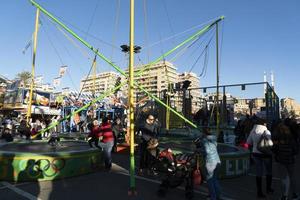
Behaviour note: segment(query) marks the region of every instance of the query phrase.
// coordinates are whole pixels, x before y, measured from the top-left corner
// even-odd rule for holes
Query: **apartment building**
[[[164,90],[168,89],[168,83],[174,83],[178,80],[177,73],[177,68],[175,68],[173,64],[167,61],[162,61],[150,66],[144,66],[146,65],[136,67],[134,70],[135,77],[134,78],[135,82],[136,82],[146,90],[150,93],[154,95],[159,97],[161,92]],[[138,97],[139,100],[145,97],[146,95],[142,91],[137,88],[134,94],[134,98]],[[122,88],[122,90],[124,95],[127,95],[128,91],[127,86],[126,86]],[[139,71],[143,70],[143,71],[139,76]],[[122,81],[126,81],[124,77],[122,77]],[[128,74],[128,70],[127,69],[126,74]]]
[[[95,78],[91,75],[82,79],[80,83],[80,89],[85,93],[92,93],[95,91],[96,94],[100,94],[106,91],[115,87],[116,80],[119,75],[116,73],[111,71],[109,72],[104,72],[96,74]],[[94,81],[95,80],[95,89],[94,86]]]

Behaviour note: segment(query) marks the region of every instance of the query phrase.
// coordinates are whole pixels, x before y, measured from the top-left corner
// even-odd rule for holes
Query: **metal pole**
[[[129,117],[130,123],[129,129],[130,137],[130,184],[129,195],[133,195],[136,194],[135,181],[135,169],[134,148],[134,98],[134,48],[134,0],[130,0],[130,47],[129,68],[129,85],[128,89],[129,99],[129,113],[130,119]]]
[[[32,67],[31,74],[31,81],[30,90],[29,101],[27,109],[27,120],[26,118],[27,124],[29,124],[29,122],[31,115],[32,100],[33,92],[34,83],[35,67],[36,50],[37,46],[37,37],[39,22],[39,8],[37,8],[36,14],[35,25],[33,49]]]
[[[169,80],[168,75],[168,71],[166,63],[165,65],[165,61],[164,59],[165,71],[165,72],[167,80],[167,86],[166,99],[166,103],[168,107],[166,107],[166,133],[169,133],[170,115],[170,109],[168,108],[170,105],[170,98],[169,93],[171,92]]]
[[[166,133],[169,133],[170,123],[170,108],[169,110],[170,104],[170,97],[168,93],[166,95],[166,105],[167,103],[168,107],[166,107]]]
[[[219,136],[220,130],[220,124],[219,107],[219,46],[218,41],[219,43],[218,38],[218,21],[216,24],[216,79],[217,83],[216,100],[217,105],[216,110],[217,120],[216,118],[217,123],[216,121],[216,126],[217,136]]]
[[[96,89],[96,62],[97,54],[95,54],[95,55],[92,66],[93,68],[93,96],[95,99],[95,95],[96,91],[95,93]]]

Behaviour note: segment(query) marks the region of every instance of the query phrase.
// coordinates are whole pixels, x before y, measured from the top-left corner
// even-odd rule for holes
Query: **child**
[[[13,141],[13,137],[11,133],[9,128],[5,128],[3,134],[2,133],[1,139],[3,139],[7,142],[12,142]]]
[[[58,137],[58,133],[54,131],[51,133],[51,134],[50,138],[48,142],[49,145],[54,146],[58,144],[59,141],[60,143],[60,138]]]
[[[210,199],[213,200],[220,198],[221,193],[221,189],[219,183],[217,179],[217,172],[219,167],[221,163],[219,155],[217,149],[217,144],[216,140],[217,140],[216,136],[211,134],[209,129],[208,128],[204,128],[203,132],[204,136],[202,140],[202,146],[201,150],[204,156],[205,163],[206,179],[210,195]]]

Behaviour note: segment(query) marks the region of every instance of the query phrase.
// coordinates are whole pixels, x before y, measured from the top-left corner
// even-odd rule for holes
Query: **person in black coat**
[[[158,129],[156,124],[155,123],[155,119],[153,115],[149,114],[143,125],[141,126],[139,131],[141,134],[140,151],[140,152],[139,173],[143,173],[143,170],[148,169],[149,169],[149,160],[150,156],[148,151],[147,150],[148,142],[152,139],[157,138],[158,134]]]
[[[274,144],[273,149],[273,151],[275,155],[275,160],[278,164],[278,170],[280,173],[280,177],[282,184],[282,195],[281,199],[283,200],[287,200],[289,196],[289,190],[291,187],[292,197],[294,199],[298,199],[299,196],[296,192],[296,187],[295,164],[295,157],[299,150],[298,147],[297,143],[290,130],[288,126],[287,127],[284,123],[280,123],[275,130],[275,133],[273,139]]]
[[[5,128],[1,137],[1,139],[3,139],[7,142],[12,142],[13,141],[13,137],[10,131],[10,129],[6,128]]]
[[[112,130],[114,135],[114,144],[113,151],[116,152],[117,152],[117,143],[120,142],[124,142],[125,140],[126,127],[125,129],[122,123],[121,124],[121,119],[119,118],[117,118],[113,124],[112,126]]]

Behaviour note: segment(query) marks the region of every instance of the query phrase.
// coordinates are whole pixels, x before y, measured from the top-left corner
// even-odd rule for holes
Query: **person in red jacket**
[[[99,140],[99,136],[100,128],[98,125],[98,121],[96,119],[95,121],[94,119],[93,124],[91,131],[88,136],[88,141],[89,145],[92,149],[93,145],[92,144],[94,141],[95,146],[99,148],[100,150],[101,148],[98,144]]]
[[[105,168],[109,170],[110,170],[112,165],[111,152],[114,145],[114,135],[112,129],[111,123],[109,121],[107,117],[105,117],[102,119],[102,123],[100,127],[99,133],[99,137],[101,141],[101,144],[100,144],[103,149],[105,164]]]

